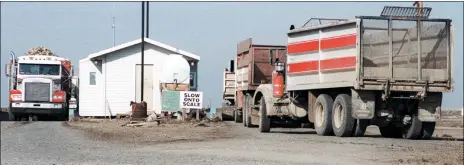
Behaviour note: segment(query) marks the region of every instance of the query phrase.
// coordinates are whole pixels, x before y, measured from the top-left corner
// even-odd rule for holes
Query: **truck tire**
[[[246,112],[248,104],[247,102],[248,98],[247,100],[247,96],[245,93],[243,96],[242,103],[243,101],[242,108],[242,120],[244,127],[247,127],[247,123],[246,120],[247,116],[247,112]]]
[[[431,139],[432,136],[434,132],[436,124],[436,122],[422,122],[421,139],[427,140]]]
[[[245,112],[246,116],[245,120],[246,124],[246,127],[250,127],[249,128],[253,126],[252,123],[252,108],[251,108],[253,104],[252,101],[253,103],[252,99],[252,95],[251,97],[248,93],[246,96],[246,107]]]
[[[267,116],[266,103],[264,98],[263,96],[260,100],[260,105],[259,112],[260,116],[259,121],[259,131],[263,133],[266,132],[270,132],[271,125],[271,121],[269,117]]]
[[[370,123],[369,124],[369,120],[359,119],[357,120],[356,121],[356,125],[353,131],[354,131],[353,134],[354,137],[360,137],[364,136],[366,130]]]
[[[421,138],[422,123],[419,119],[417,115],[413,115],[411,124],[409,124],[406,126],[402,128],[402,137],[405,139],[417,139]]]
[[[238,109],[235,109],[234,112],[234,120],[236,123],[240,123],[241,121],[241,115],[240,117]]]
[[[9,121],[17,121],[18,119],[14,114],[9,111],[8,110]]]
[[[317,97],[314,109],[315,113],[315,129],[318,135],[327,136],[327,135],[331,135],[333,134],[332,125],[332,116],[333,100],[329,95],[325,94],[322,94]]]
[[[351,112],[351,98],[349,95],[345,94],[339,94],[336,98],[333,104],[332,113],[332,126],[334,134],[339,137],[349,137],[353,135],[353,131],[355,124],[356,120],[352,117]]]

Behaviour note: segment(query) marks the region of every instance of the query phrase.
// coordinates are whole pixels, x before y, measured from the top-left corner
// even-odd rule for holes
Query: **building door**
[[[144,88],[143,86],[144,91],[143,102],[144,100],[147,104],[147,111],[154,111],[153,106],[154,108],[153,101],[153,86],[154,88],[153,81],[153,65],[151,64],[144,64]],[[141,101],[141,65],[137,63],[136,68],[135,84],[136,88],[136,101],[139,102]]]

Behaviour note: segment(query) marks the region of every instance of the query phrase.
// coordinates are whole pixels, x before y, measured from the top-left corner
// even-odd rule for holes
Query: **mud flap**
[[[442,98],[443,94],[441,93],[427,93],[427,97],[426,97],[422,100],[419,102],[418,115],[419,120],[423,122],[433,122],[437,121],[440,117],[441,110]]]
[[[352,89],[351,91],[352,105],[352,117],[356,119],[372,119],[374,118],[375,110],[375,95],[373,92],[369,91],[357,91]]]

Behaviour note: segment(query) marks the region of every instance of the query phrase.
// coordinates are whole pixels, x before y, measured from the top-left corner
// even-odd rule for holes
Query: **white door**
[[[153,65],[151,64],[144,64],[144,85],[143,90],[144,88],[143,95],[143,99],[147,104],[147,111],[153,111],[153,106],[154,108],[153,101],[153,86],[154,88],[153,81]],[[137,63],[136,68],[136,74],[135,78],[136,86],[136,101],[139,102],[141,101],[141,65]]]

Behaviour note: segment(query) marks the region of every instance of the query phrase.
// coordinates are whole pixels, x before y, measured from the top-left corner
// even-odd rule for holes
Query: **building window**
[[[195,80],[196,77],[195,72],[191,72],[190,74],[190,78],[189,82],[191,90],[192,89],[196,89],[196,85]]]
[[[90,85],[96,85],[96,72],[90,72],[90,76],[89,81],[90,79]]]

